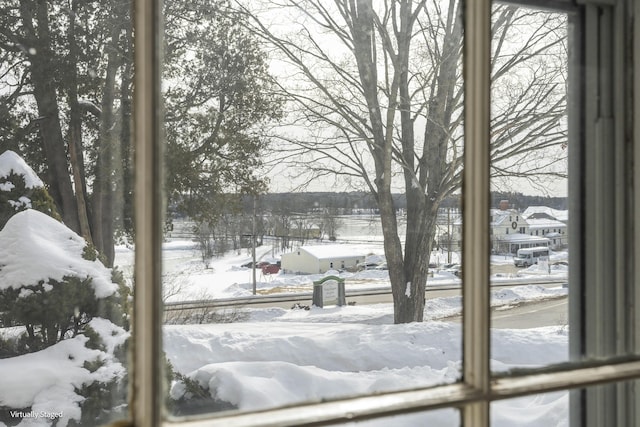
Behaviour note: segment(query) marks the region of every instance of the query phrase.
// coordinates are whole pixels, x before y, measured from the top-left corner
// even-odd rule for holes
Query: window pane
[[[492,65],[491,170],[492,206],[489,226],[492,246],[491,266],[492,344],[493,369],[500,371],[518,366],[534,367],[567,361],[569,356],[568,345],[568,312],[567,307],[569,263],[568,243],[570,238],[568,208],[568,142],[567,83],[568,68],[567,15],[495,3],[492,13]]]
[[[256,410],[297,403],[455,382],[460,378],[461,326],[451,319],[460,314],[460,185],[462,162],[461,26],[458,2],[431,2],[418,6],[405,2],[363,2],[358,13],[343,2],[311,0],[302,2],[252,2],[249,10],[221,3],[167,2],[165,9],[166,44],[164,82],[168,212],[164,256],[165,351],[172,368],[169,404],[172,414],[183,415],[226,409]]]
[[[507,427],[516,425],[526,427],[559,426],[569,426],[569,390],[526,396],[493,402],[491,405],[491,427]]]
[[[0,360],[0,425],[102,425],[128,416],[127,352],[129,333],[133,235],[130,129],[132,78],[132,45],[131,4],[127,1],[78,2],[47,2],[7,0],[0,9],[0,160]]]
[[[623,425],[636,425],[634,410],[635,405],[634,390],[637,384],[632,381],[626,381],[578,389],[573,389],[532,395],[497,401],[491,403],[491,426],[497,427],[514,425],[531,427],[538,426],[548,426]],[[631,409],[620,409],[628,404]],[[590,402],[585,405],[584,400]]]

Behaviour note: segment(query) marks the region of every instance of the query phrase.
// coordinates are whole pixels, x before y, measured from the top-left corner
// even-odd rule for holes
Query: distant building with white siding
[[[500,201],[500,209],[491,209],[489,229],[493,252],[501,254],[516,254],[518,249],[541,246],[548,246],[552,249],[565,248],[568,244],[568,211],[558,210],[542,206],[533,206],[522,212],[510,208],[507,201]],[[462,218],[455,218],[451,238],[453,243],[452,247],[459,251],[462,234]]]
[[[281,266],[285,273],[316,274],[322,274],[329,270],[353,270],[357,269],[364,264],[365,258],[365,254],[360,254],[351,246],[335,244],[329,245],[317,245],[303,246],[292,252],[281,255]]]
[[[568,234],[569,222],[567,210],[558,210],[542,206],[533,206],[526,209],[522,214],[526,219],[529,225],[530,233],[533,236],[544,236],[550,240],[550,247],[554,249],[566,247],[568,244]]]
[[[501,202],[501,209],[492,209],[490,213],[490,236],[492,243],[492,248],[494,253],[505,254],[516,254],[519,249],[524,248],[540,246],[548,246],[549,240],[543,237],[538,237],[530,234],[530,226],[521,213],[513,209],[505,209]]]

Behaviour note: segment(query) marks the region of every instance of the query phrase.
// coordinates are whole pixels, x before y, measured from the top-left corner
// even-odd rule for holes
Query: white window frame
[[[180,426],[244,426],[321,425],[442,408],[460,408],[463,426],[489,427],[490,402],[531,394],[570,389],[640,378],[640,360],[612,361],[568,366],[543,372],[497,377],[490,372],[489,257],[490,253],[489,206],[489,170],[490,22],[491,0],[467,0],[465,12],[465,35],[464,59],[465,91],[465,151],[463,231],[463,254],[475,254],[463,257],[462,266],[465,273],[463,287],[463,375],[459,383],[436,387],[366,396],[321,403],[312,403],[254,413],[221,413],[197,420],[170,422],[163,418],[164,395],[161,329],[161,234],[163,219],[162,170],[162,125],[160,87],[161,7],[158,0],[134,0],[135,56],[135,82],[134,109],[136,250],[135,257],[135,294],[130,385],[131,421],[135,427]],[[640,100],[640,66],[634,70],[634,100]],[[634,230],[632,243],[640,248],[640,234]],[[640,197],[632,201],[635,214],[640,212]],[[632,177],[636,189],[640,187],[640,172]],[[640,109],[635,108],[633,120],[640,124]],[[634,329],[635,342],[640,342],[640,327]],[[635,161],[640,165],[640,150],[634,150]],[[635,31],[635,47],[639,46],[640,31]],[[639,2],[635,0],[635,15],[640,16]],[[568,1],[552,2],[546,4],[567,5]],[[634,132],[634,145],[638,146],[638,134]],[[634,293],[634,301],[640,304],[640,296]],[[636,252],[633,257],[638,265],[640,257]]]

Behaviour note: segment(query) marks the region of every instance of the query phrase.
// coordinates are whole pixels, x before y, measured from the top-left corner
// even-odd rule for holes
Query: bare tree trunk
[[[102,111],[100,125],[100,140],[96,166],[93,200],[93,230],[94,242],[98,250],[105,256],[107,265],[112,267],[115,255],[114,249],[115,217],[115,193],[118,186],[118,180],[121,176],[121,167],[116,165],[120,155],[120,143],[118,139],[121,135],[120,129],[122,122],[116,115],[114,108],[116,93],[116,74],[124,61],[118,45],[121,30],[123,26],[122,16],[116,13],[114,17],[114,27],[111,33],[109,41],[106,46],[108,53],[107,67],[102,96]]]
[[[116,196],[120,202],[116,204],[116,212],[121,213],[121,226],[122,230],[128,233],[133,233],[133,181],[132,160],[131,137],[132,97],[132,92],[133,60],[132,56],[133,48],[133,40],[132,27],[130,24],[126,26],[126,51],[123,58],[124,63],[122,77],[120,94],[121,114],[122,123],[120,135],[120,148],[118,157],[120,160],[119,179],[117,179]]]
[[[414,148],[413,122],[410,115],[410,99],[408,85],[408,63],[413,22],[415,18],[410,1],[399,2],[399,11],[393,11],[399,14],[399,27],[395,26],[396,47],[383,30],[386,26],[386,22],[376,22],[370,0],[359,0],[356,10],[352,9],[353,25],[354,52],[372,124],[373,138],[371,149],[376,168],[375,191],[380,212],[385,254],[388,266],[394,304],[394,323],[405,323],[423,320],[425,289],[430,245],[424,243],[431,238],[425,234],[424,219],[424,195],[416,191],[408,192],[408,217],[406,247],[404,254],[399,234],[397,213],[394,203],[391,189],[392,167],[394,152],[394,120],[399,110],[402,122],[402,148],[407,184],[407,190],[417,187],[413,168]],[[376,43],[373,36],[377,32],[374,23],[378,26],[385,52],[393,66],[385,119],[383,119],[378,94]]]
[[[66,225],[75,231],[79,232],[79,223],[75,198],[69,175],[66,149],[61,127],[55,82],[51,77],[51,72],[57,68],[53,60],[54,55],[50,48],[50,30],[48,17],[47,2],[41,1],[35,2],[26,0],[20,2],[20,12],[28,42],[31,77],[34,90],[34,96],[38,105],[40,134],[42,139],[48,167],[48,175],[46,180],[49,187],[49,191],[57,206]],[[34,19],[37,24],[34,28]]]
[[[75,17],[77,10],[77,0],[73,0],[68,33],[70,68],[67,81],[70,109],[69,152],[70,162],[75,190],[80,231],[83,238],[89,243],[93,244],[87,211],[85,192],[84,172],[82,152],[82,113],[78,103],[78,82],[77,71],[78,49],[75,32]]]
[[[410,27],[404,28],[397,34],[399,48],[406,52],[406,56],[398,54],[402,61],[397,68],[401,70],[400,99],[401,132],[405,185],[407,197],[407,227],[405,249],[404,269],[407,280],[405,292],[415,297],[412,301],[408,301],[402,308],[405,313],[404,320],[422,321],[425,301],[424,294],[428,276],[428,269],[435,233],[437,214],[441,203],[454,187],[447,185],[446,175],[448,166],[447,155],[449,136],[446,131],[450,126],[455,105],[455,88],[457,71],[458,51],[461,41],[461,34],[455,20],[455,2],[451,1],[446,18],[445,33],[442,45],[448,48],[442,56],[433,77],[431,95],[428,102],[422,154],[416,167],[414,124],[411,114],[411,97],[409,87],[408,62]],[[403,19],[409,20],[409,10],[403,12]]]
[[[114,146],[117,134],[114,130],[115,120],[113,108],[115,93],[115,78],[117,69],[119,65],[115,53],[110,52],[108,62],[102,101],[102,112],[100,126],[100,140],[96,166],[93,199],[93,218],[94,242],[98,250],[106,257],[108,266],[112,266],[114,255],[113,241],[114,223],[112,196],[113,198]]]

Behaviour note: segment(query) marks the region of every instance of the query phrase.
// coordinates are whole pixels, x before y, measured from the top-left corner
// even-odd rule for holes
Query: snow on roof
[[[538,213],[543,213],[557,220],[562,221],[568,221],[568,210],[559,210],[544,206],[529,206],[523,213],[523,217],[527,218],[532,215]]]
[[[366,255],[358,252],[352,245],[346,245],[334,244],[332,245],[318,245],[304,246],[300,248],[318,259],[327,259],[343,257],[343,258],[362,257]]]
[[[566,224],[560,221],[555,220],[551,219],[537,218],[531,218],[526,220],[530,228],[566,228]]]
[[[494,225],[499,225],[506,221],[509,222],[513,222],[518,217],[520,217],[520,215],[517,211],[513,210],[509,210],[491,209],[490,213],[492,221],[490,222]]]
[[[117,285],[111,281],[111,270],[107,268],[99,261],[92,261],[82,258],[83,250],[86,244],[84,239],[61,223],[39,211],[29,209],[12,216],[0,232],[0,289],[17,288],[26,285],[33,285],[41,281],[47,284],[49,279],[60,281],[66,276],[73,276],[81,278],[91,277],[94,290],[97,298],[104,298],[117,292]]]
[[[25,181],[26,187],[29,188],[44,187],[44,184],[37,175],[26,163],[20,156],[11,150],[8,150],[0,155],[0,177],[7,177],[12,173],[23,176]]]
[[[548,242],[549,240],[547,237],[533,236],[527,234],[515,233],[513,234],[509,234],[501,236],[500,237],[501,240],[514,243],[525,243]]]

